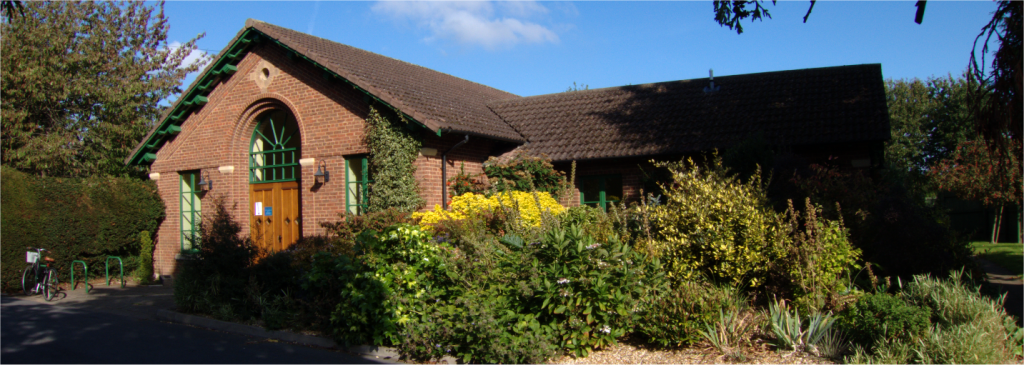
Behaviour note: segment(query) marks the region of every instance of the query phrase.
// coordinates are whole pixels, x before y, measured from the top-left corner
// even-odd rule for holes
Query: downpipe
[[[463,140],[459,142],[442,154],[442,205],[443,209],[448,210],[448,198],[447,165],[447,154],[448,154],[462,145],[469,141],[469,136],[470,135],[466,134]]]

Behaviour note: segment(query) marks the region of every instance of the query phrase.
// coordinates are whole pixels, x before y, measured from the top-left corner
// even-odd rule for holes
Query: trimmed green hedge
[[[129,178],[101,177],[79,178],[46,178],[26,174],[4,165],[0,171],[0,228],[2,264],[0,271],[0,290],[11,293],[20,289],[20,276],[25,265],[25,254],[27,247],[41,247],[49,250],[48,256],[53,257],[63,282],[68,277],[71,260],[85,260],[88,264],[92,275],[102,275],[106,255],[121,256],[125,263],[125,274],[129,274],[137,267],[140,247],[139,233],[143,231],[155,232],[159,221],[164,217],[164,206],[153,182]]]

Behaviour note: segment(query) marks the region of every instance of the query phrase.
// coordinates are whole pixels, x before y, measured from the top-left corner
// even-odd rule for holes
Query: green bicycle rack
[[[88,266],[84,261],[80,260],[73,260],[71,268],[71,284],[72,290],[76,290],[75,283],[75,263],[81,263],[84,269],[85,277],[85,285],[86,293],[88,294],[90,290],[88,280]]]
[[[111,259],[117,259],[120,265],[121,281],[121,286],[122,288],[126,286],[124,279],[123,262],[121,258],[116,256],[108,256],[106,263],[106,270],[107,286],[110,286],[109,263]]]

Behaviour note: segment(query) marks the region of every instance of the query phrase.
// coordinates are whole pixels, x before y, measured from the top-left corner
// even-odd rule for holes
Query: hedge
[[[73,260],[83,260],[88,263],[92,276],[102,275],[105,259],[109,254],[124,258],[126,276],[133,271],[139,260],[140,241],[139,234],[143,231],[155,232],[159,222],[164,216],[164,205],[153,182],[120,177],[58,178],[33,176],[3,165],[0,169],[0,235],[3,241],[0,251],[1,266],[0,271],[0,290],[11,293],[20,290],[20,277],[24,267],[26,247],[41,247],[49,250],[48,255],[56,260],[54,264],[63,282],[68,278],[70,265]]]

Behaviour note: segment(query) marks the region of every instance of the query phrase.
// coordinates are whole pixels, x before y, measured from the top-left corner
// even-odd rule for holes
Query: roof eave
[[[125,165],[148,165],[155,161],[155,154],[171,136],[180,132],[180,127],[190,114],[207,102],[207,97],[212,90],[214,85],[225,72],[229,75],[237,70],[237,64],[244,56],[252,44],[259,43],[265,39],[270,40],[290,52],[308,61],[333,77],[341,80],[376,101],[400,113],[407,119],[439,135],[446,126],[413,110],[406,107],[386,93],[349,75],[343,75],[295,50],[279,40],[272,37],[255,27],[255,22],[250,21],[235,39],[202,74],[190,86],[187,92],[173,104],[170,110],[163,116],[160,124],[153,128],[147,136],[136,147],[125,161]],[[486,136],[487,138],[502,139],[494,136]]]

